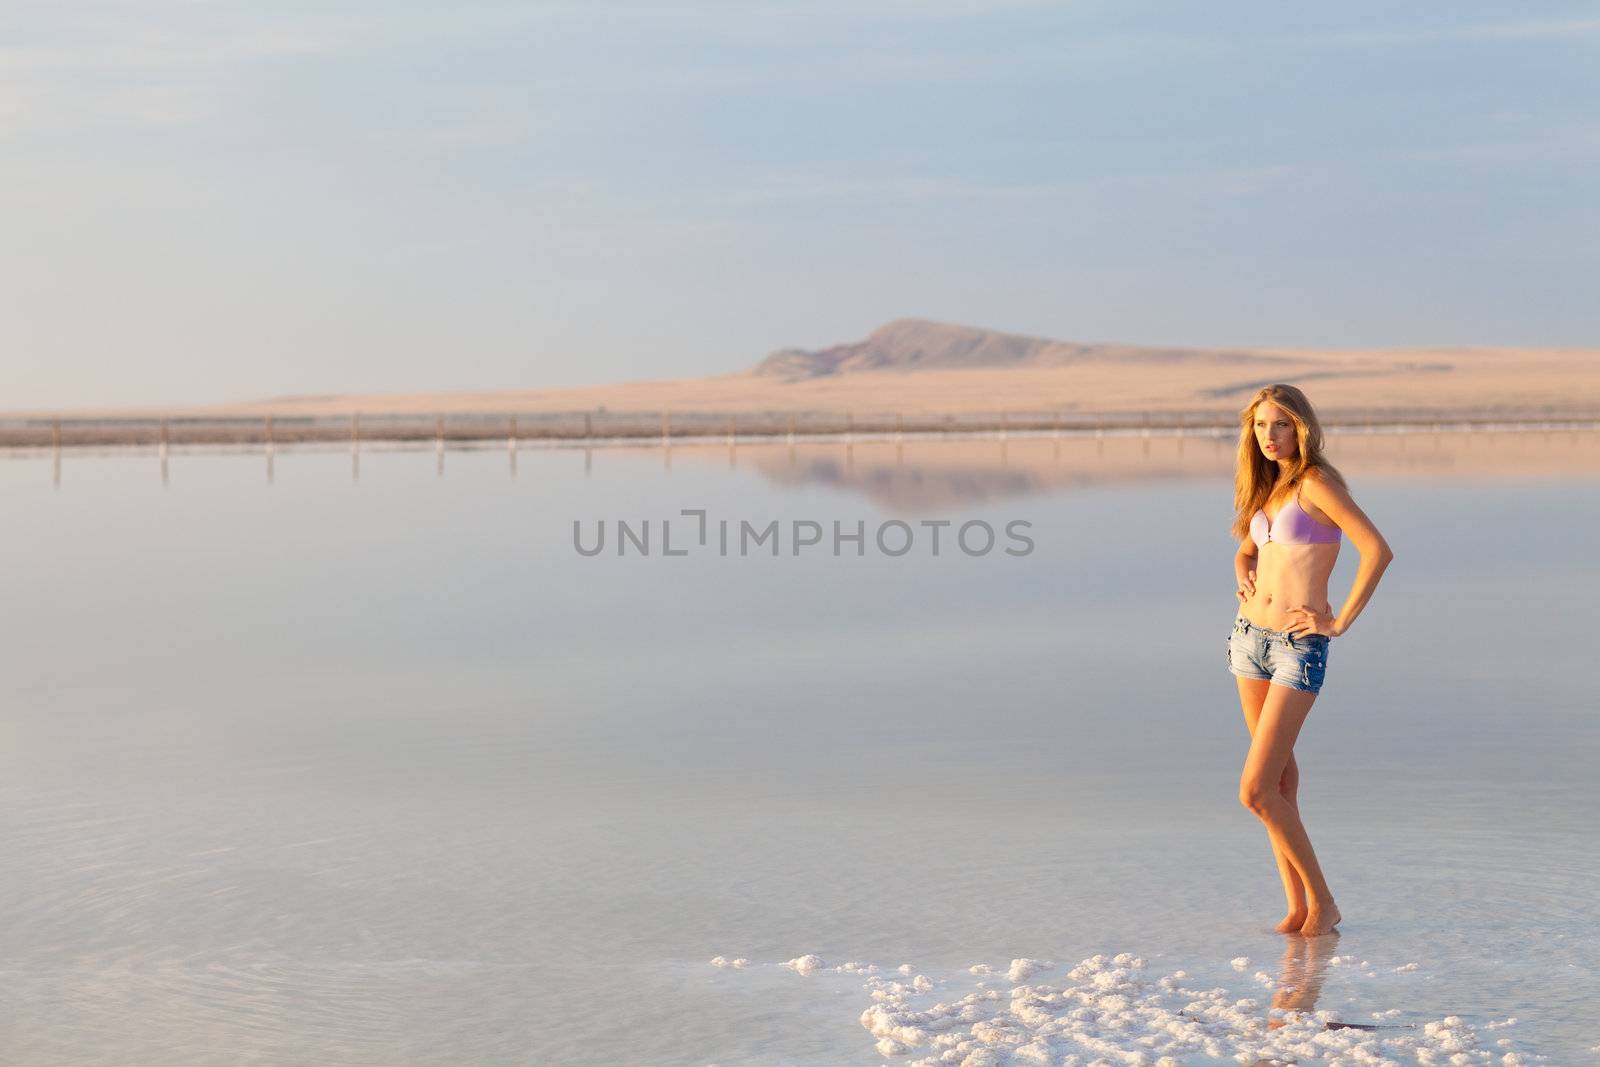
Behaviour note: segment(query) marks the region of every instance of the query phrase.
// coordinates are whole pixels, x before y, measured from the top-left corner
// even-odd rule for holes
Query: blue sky
[[[617,3],[264,3],[11,0],[0,13],[0,196],[0,346],[8,373],[4,409],[245,399],[289,393],[531,387],[716,373],[746,367],[777,347],[851,341],[891,318],[918,316],[1067,339],[1185,344],[1410,345],[1437,343],[1600,345],[1600,6],[1568,3],[1048,3],[1017,0]]]

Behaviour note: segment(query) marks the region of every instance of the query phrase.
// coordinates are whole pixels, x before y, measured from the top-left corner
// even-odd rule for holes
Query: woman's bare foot
[[[1337,907],[1330,903],[1326,908],[1320,909],[1311,907],[1300,930],[1301,934],[1308,937],[1316,937],[1332,932],[1342,917]]]
[[[1299,932],[1309,915],[1307,909],[1301,908],[1289,911],[1285,918],[1275,927],[1276,931],[1282,933]]]

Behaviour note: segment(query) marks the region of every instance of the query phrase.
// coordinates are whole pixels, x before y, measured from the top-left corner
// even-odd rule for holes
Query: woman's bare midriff
[[[1292,615],[1289,610],[1308,605],[1323,614],[1333,614],[1327,597],[1328,585],[1341,543],[1290,544],[1269,541],[1258,549],[1254,567],[1256,573],[1254,596],[1241,602],[1240,613],[1254,625],[1273,630],[1284,630],[1303,616]]]

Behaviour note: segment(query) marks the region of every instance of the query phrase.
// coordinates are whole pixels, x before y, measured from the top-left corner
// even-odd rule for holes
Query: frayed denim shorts
[[[1313,693],[1319,692],[1324,680],[1330,640],[1325,634],[1293,635],[1287,632],[1262,628],[1250,622],[1241,615],[1236,616],[1228,643],[1228,668],[1235,676],[1264,680],[1293,689]]]

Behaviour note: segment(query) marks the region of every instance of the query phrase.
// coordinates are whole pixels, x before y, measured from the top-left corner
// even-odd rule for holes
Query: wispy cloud
[[[336,48],[339,39],[332,23],[249,17],[185,5],[169,27],[155,29],[152,13],[113,6],[43,9],[28,25],[32,42],[0,45],[0,135],[113,126],[177,125],[204,120],[215,112],[223,87],[241,72],[263,63]]]
[[[1502,23],[1463,27],[1456,35],[1463,38],[1516,39],[1561,38],[1586,38],[1600,35],[1600,19],[1574,19]]]
[[[8,75],[56,73],[132,74],[143,73],[165,74],[234,67],[258,61],[319,51],[333,46],[329,34],[306,26],[227,26],[193,27],[183,30],[155,30],[118,21],[100,20],[83,36],[96,38],[68,44],[0,45],[0,65]]]
[[[975,17],[988,17],[1015,12],[1064,10],[1075,6],[1065,0],[809,0],[800,3],[795,0],[618,0],[600,3],[592,2],[549,2],[517,11],[517,19],[546,18],[610,19],[619,16],[660,19],[713,18],[746,21],[772,18],[813,18],[843,16],[859,19],[892,18],[903,20],[938,20]]]
[[[1096,196],[1113,189],[1148,194],[1157,192],[1192,199],[1248,199],[1263,195],[1308,176],[1303,165],[1280,164],[1065,178],[1039,182],[995,182],[950,175],[834,174],[783,173],[767,175],[725,192],[726,202],[750,205],[810,203],[853,204],[887,203],[916,204],[976,201],[990,203]]]
[[[1522,137],[1484,139],[1410,150],[1398,154],[1400,158],[1420,162],[1486,165],[1496,167],[1538,165],[1600,159],[1600,123],[1561,123],[1529,131]]]
[[[1274,37],[1270,42],[1282,46],[1345,47],[1353,48],[1429,46],[1463,41],[1502,42],[1525,40],[1586,40],[1600,36],[1600,19],[1558,20],[1455,24],[1368,30],[1358,30]]]

